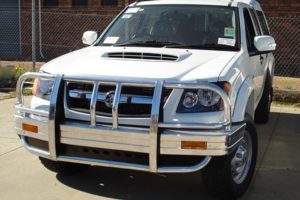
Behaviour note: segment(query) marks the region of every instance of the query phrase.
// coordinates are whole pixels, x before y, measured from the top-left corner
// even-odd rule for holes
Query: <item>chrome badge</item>
[[[109,108],[112,108],[113,104],[114,96],[115,96],[115,92],[114,91],[110,91],[106,93],[106,96],[104,101],[105,105]]]

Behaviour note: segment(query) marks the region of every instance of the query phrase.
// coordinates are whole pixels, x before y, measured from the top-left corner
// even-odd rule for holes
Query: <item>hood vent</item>
[[[108,53],[103,55],[103,57],[114,58],[131,59],[137,59],[150,60],[154,60],[171,61],[176,61],[178,60],[178,56],[164,54],[146,53],[125,52],[124,52],[114,52],[112,53]]]

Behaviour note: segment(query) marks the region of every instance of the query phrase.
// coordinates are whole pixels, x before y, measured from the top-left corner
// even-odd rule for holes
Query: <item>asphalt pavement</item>
[[[88,170],[82,173],[71,176],[58,175],[44,168],[37,157],[29,153],[22,147],[17,135],[15,133],[13,116],[15,99],[0,100],[0,200],[61,200],[70,199],[74,200],[97,199],[136,199],[140,200],[147,199],[173,199],[213,199],[205,191],[201,178],[200,172],[185,174],[174,174],[165,176],[142,172],[125,170],[113,169],[101,167],[92,167]],[[248,191],[242,198],[244,200],[262,200],[300,199],[300,190],[299,186],[300,180],[300,109],[285,107],[272,107],[272,111],[270,121],[265,125],[257,125],[259,137],[259,152],[256,173]]]

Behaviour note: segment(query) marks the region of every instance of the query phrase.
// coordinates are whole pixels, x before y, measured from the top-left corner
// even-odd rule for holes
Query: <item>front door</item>
[[[254,87],[255,103],[257,105],[261,97],[263,91],[264,83],[264,77],[266,61],[266,55],[258,54],[254,45],[254,40],[255,36],[260,35],[261,35],[259,26],[255,20],[256,20],[255,16],[253,16],[252,10],[247,8],[244,8],[244,16],[246,33],[247,45],[248,52],[250,57],[248,66],[252,68],[253,74]]]

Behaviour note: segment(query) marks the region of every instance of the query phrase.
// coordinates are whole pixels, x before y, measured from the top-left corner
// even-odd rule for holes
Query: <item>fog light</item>
[[[25,131],[33,132],[34,133],[38,133],[38,127],[33,125],[23,123],[22,125],[22,129]]]
[[[207,142],[199,141],[182,141],[181,144],[181,149],[197,149],[206,150],[207,148]]]

